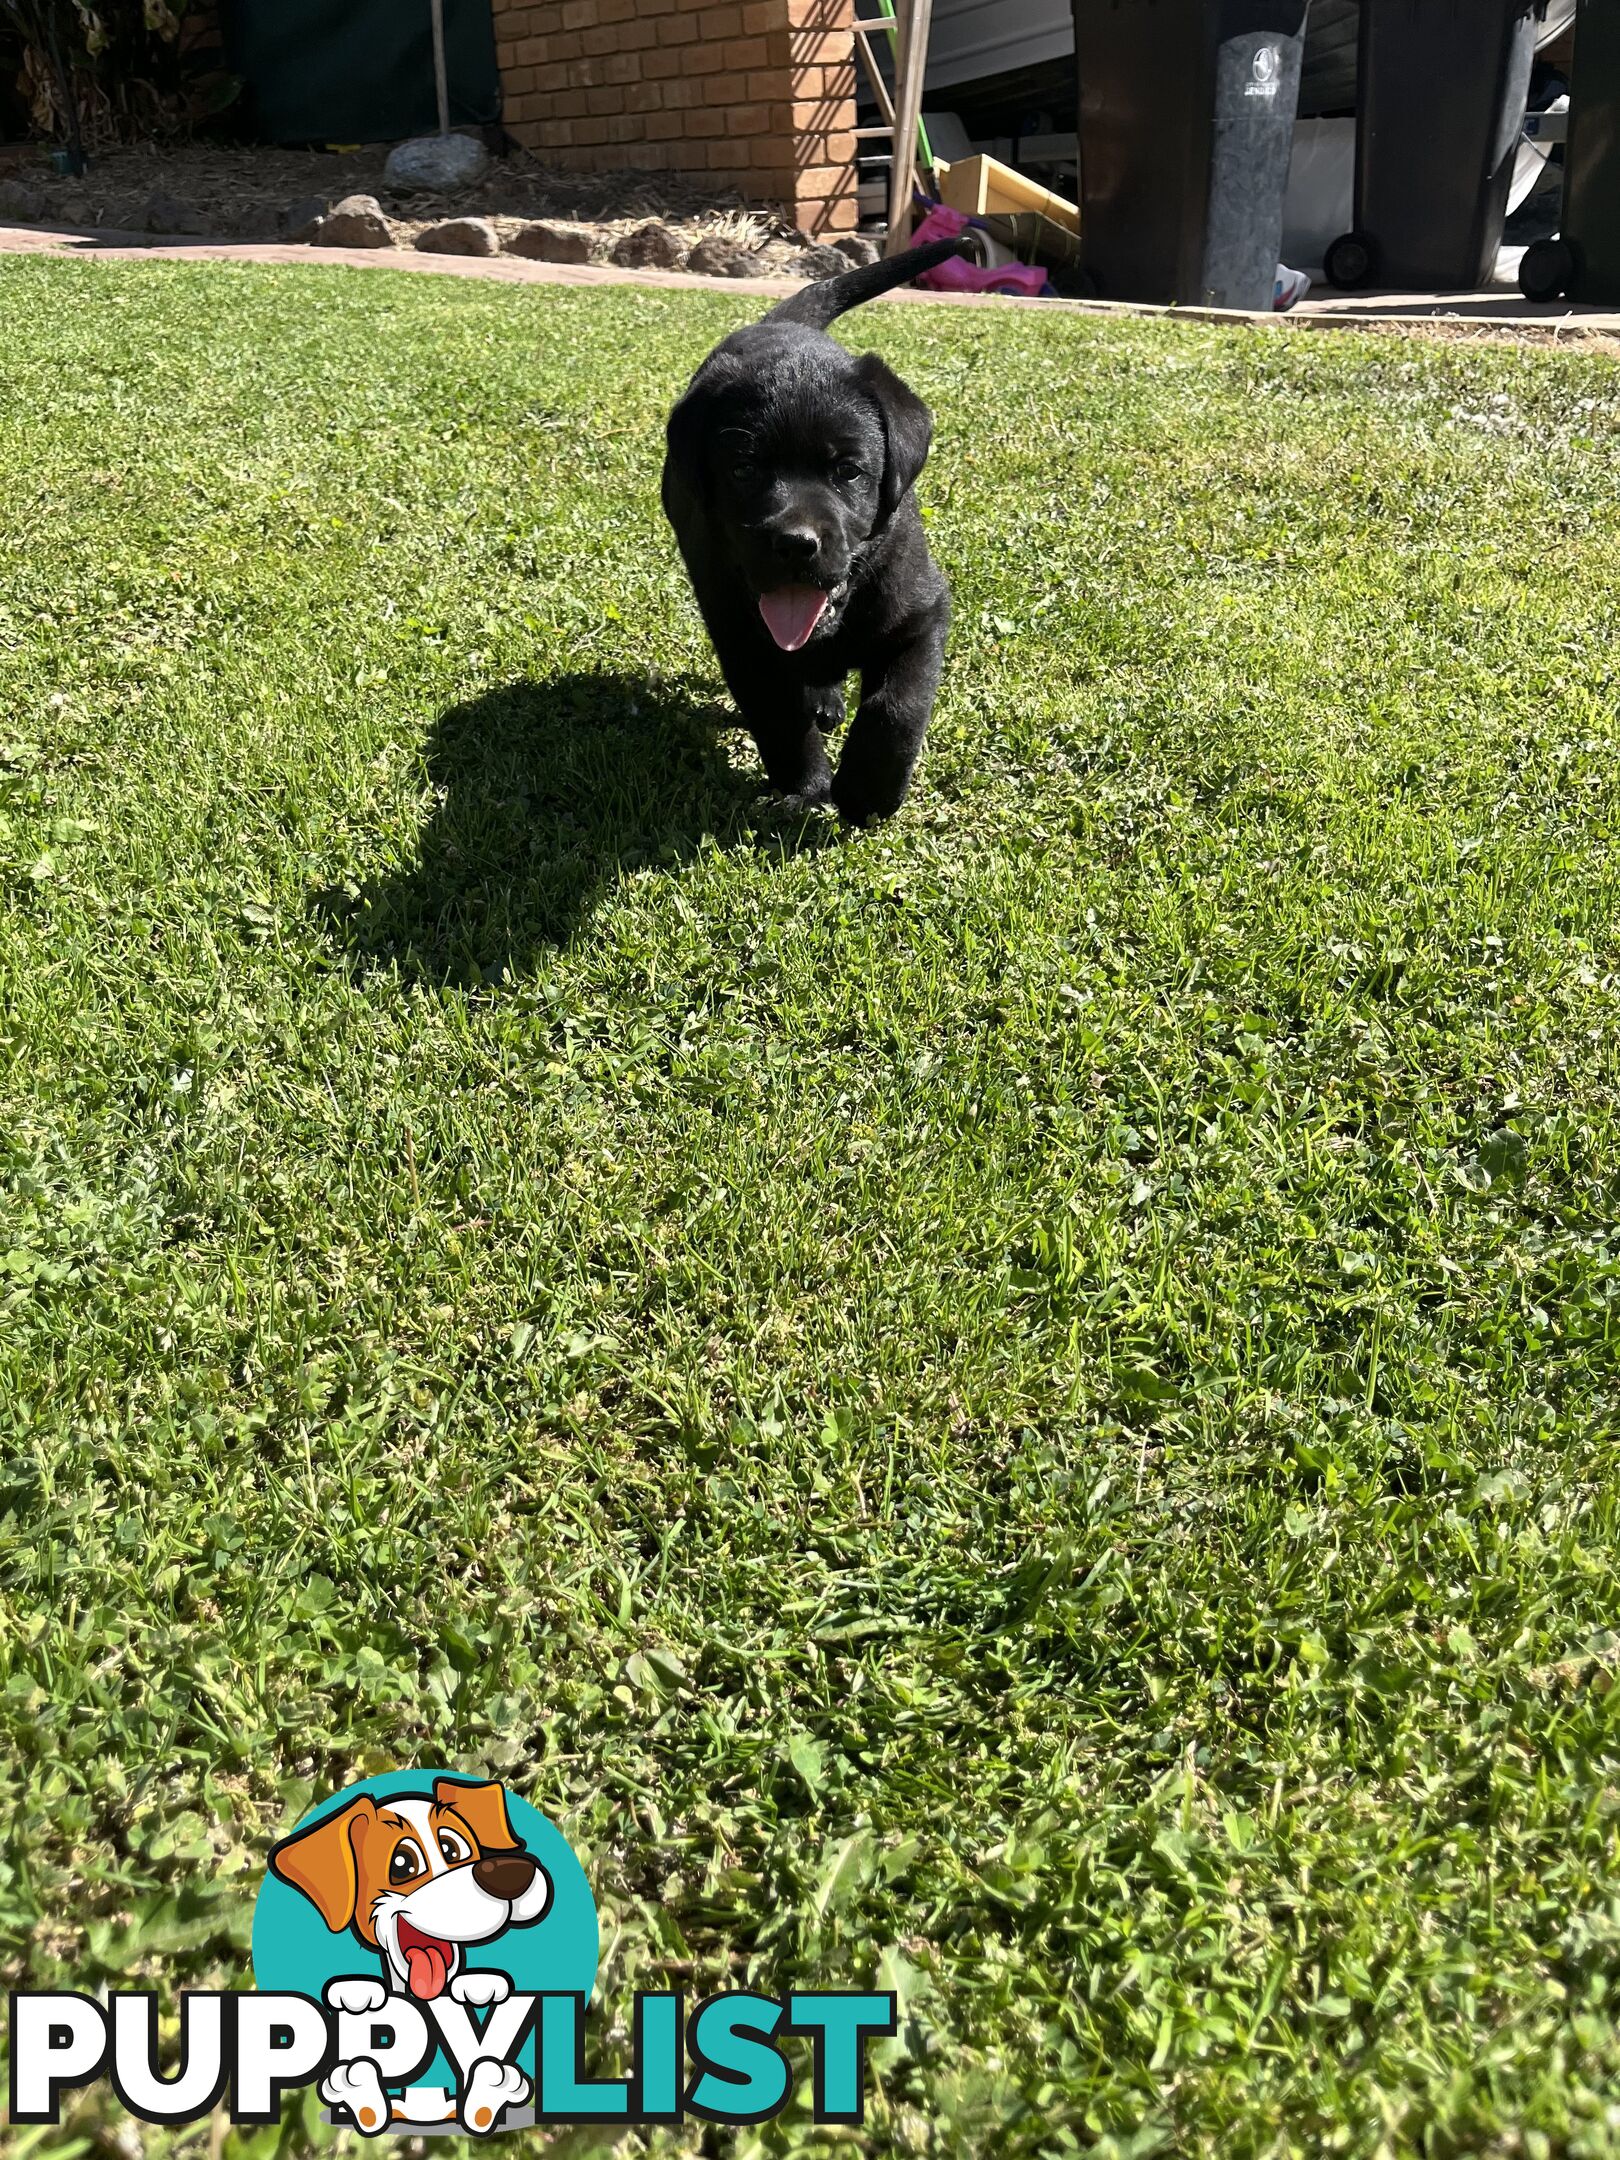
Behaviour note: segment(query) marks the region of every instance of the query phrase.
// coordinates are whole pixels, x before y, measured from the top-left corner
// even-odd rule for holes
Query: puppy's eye
[[[850,483],[858,481],[865,476],[865,468],[857,459],[845,458],[838,461],[834,469],[836,479],[841,482]]]
[[[466,1841],[453,1831],[442,1828],[438,1833],[438,1846],[444,1860],[451,1865],[457,1865],[471,1858],[471,1850]]]
[[[413,1843],[406,1841],[397,1846],[390,1857],[388,1873],[390,1884],[397,1884],[412,1880],[423,1873],[425,1864],[421,1853]]]
[[[733,479],[741,484],[747,484],[756,478],[760,470],[759,461],[750,457],[740,457],[733,460],[731,469]]]

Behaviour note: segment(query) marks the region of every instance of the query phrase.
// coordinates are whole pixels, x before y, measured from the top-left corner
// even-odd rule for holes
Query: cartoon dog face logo
[[[430,1794],[393,1796],[379,1803],[367,1795],[274,1846],[268,1860],[274,1873],[309,1899],[333,1933],[349,1930],[364,1947],[380,1956],[388,1990],[427,2002],[440,1995],[462,1970],[464,1947],[490,1941],[512,1926],[529,1926],[542,1919],[552,1900],[551,1877],[513,1833],[500,1784],[463,1782],[435,1777]]]

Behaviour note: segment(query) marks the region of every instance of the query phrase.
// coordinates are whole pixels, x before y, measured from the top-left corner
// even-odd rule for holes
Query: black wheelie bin
[[[1300,74],[1307,0],[1073,0],[1079,96],[1081,269],[1102,298],[1265,311],[1272,307]]]
[[[1404,290],[1469,290],[1488,284],[1493,277],[1524,114],[1543,0],[1360,0],[1354,229],[1331,243],[1323,265],[1329,282],[1347,291],[1373,284]]]
[[[1519,283],[1526,297],[1542,301],[1564,295],[1574,300],[1620,305],[1620,0],[1578,0],[1560,233],[1555,238],[1531,243],[1520,262]]]

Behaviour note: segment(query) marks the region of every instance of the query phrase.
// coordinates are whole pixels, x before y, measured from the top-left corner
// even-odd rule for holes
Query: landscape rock
[[[831,243],[832,247],[847,258],[849,263],[859,267],[873,264],[881,257],[877,244],[865,235],[852,234],[842,236]]]
[[[753,252],[721,236],[711,234],[700,239],[692,248],[686,259],[686,269],[703,275],[741,277],[754,274],[757,267]]]
[[[679,266],[687,251],[680,236],[661,220],[652,219],[623,235],[612,248],[608,259],[616,266],[634,268],[673,268]]]
[[[418,250],[458,255],[488,257],[500,253],[499,237],[494,226],[487,218],[465,217],[444,221],[426,228],[417,235],[414,244]]]
[[[592,260],[594,251],[594,236],[590,228],[575,224],[541,220],[524,224],[506,240],[506,252],[530,259],[558,263],[586,263]]]
[[[329,211],[328,198],[317,196],[305,196],[286,203],[276,212],[276,231],[281,239],[295,243],[310,242]]]
[[[819,281],[846,273],[853,267],[850,258],[835,245],[815,245],[806,249],[791,266],[792,273],[808,280]]]
[[[208,222],[194,206],[165,190],[159,188],[149,196],[142,212],[142,229],[150,233],[189,236],[201,235],[209,232]]]
[[[0,184],[0,220],[37,221],[46,215],[46,200],[42,192],[21,180],[10,180]]]
[[[396,146],[387,157],[384,168],[384,183],[393,188],[440,193],[452,193],[475,184],[487,175],[492,160],[485,146],[474,137],[453,134],[413,139]]]
[[[313,238],[316,245],[380,249],[395,246],[393,233],[377,199],[368,195],[351,195],[340,200],[315,231]]]

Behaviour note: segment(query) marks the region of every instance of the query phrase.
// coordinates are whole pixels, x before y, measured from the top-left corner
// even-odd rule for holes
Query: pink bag
[[[998,293],[1037,298],[1051,290],[1044,268],[1015,263],[985,268],[956,257],[924,272],[913,282],[934,291]],[[943,205],[934,205],[914,228],[910,239],[914,245],[957,237],[974,222],[967,214]]]

